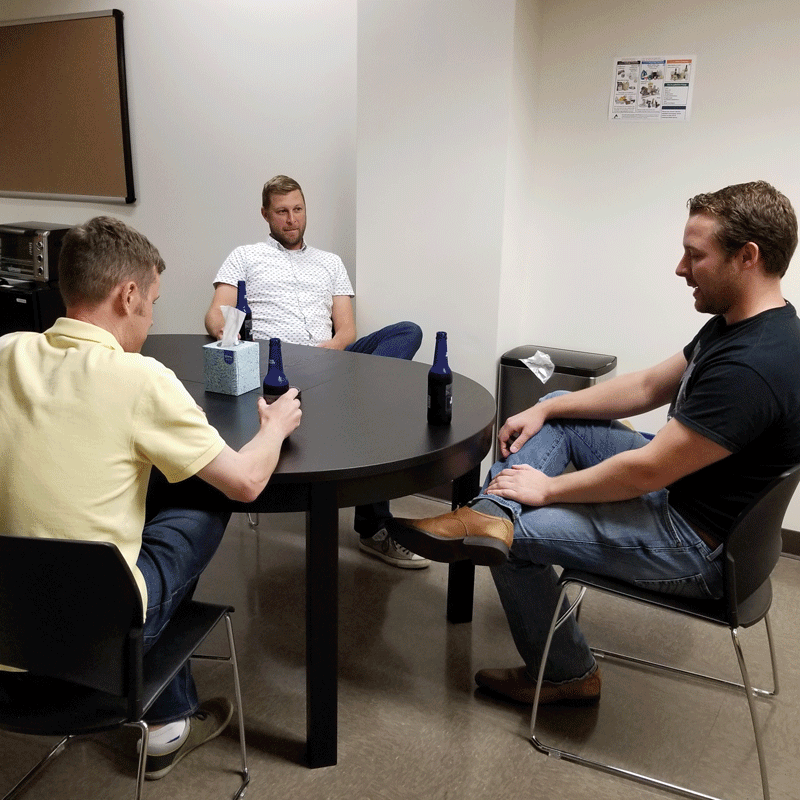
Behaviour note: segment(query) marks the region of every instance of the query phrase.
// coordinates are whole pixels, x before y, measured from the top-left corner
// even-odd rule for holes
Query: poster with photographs
[[[665,57],[619,58],[615,60],[612,91],[609,106],[609,119],[616,121],[688,121],[690,117],[692,93],[697,58],[693,56]]]

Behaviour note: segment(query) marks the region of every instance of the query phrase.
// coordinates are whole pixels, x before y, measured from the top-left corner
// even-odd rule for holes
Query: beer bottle
[[[245,281],[239,280],[237,286],[237,299],[236,308],[246,314],[240,330],[240,339],[243,341],[252,341],[252,313],[247,301],[246,292]]]
[[[452,415],[452,372],[448,364],[447,347],[447,332],[437,332],[434,358],[434,362],[428,374],[427,413],[427,420],[430,425],[445,425],[450,424]]]
[[[272,337],[269,341],[269,364],[267,372],[263,381],[263,393],[267,403],[272,403],[279,397],[287,392],[289,388],[289,383],[283,371],[281,347],[281,339]]]

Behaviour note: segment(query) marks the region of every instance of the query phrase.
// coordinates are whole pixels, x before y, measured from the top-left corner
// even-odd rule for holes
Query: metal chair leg
[[[149,743],[149,726],[145,721],[141,720],[140,721],[127,723],[127,726],[139,728],[140,734],[140,745],[137,769],[135,796],[136,800],[141,800],[146,768],[147,751]]]
[[[743,682],[746,688],[746,696],[751,717],[755,739],[764,800],[770,800],[768,779],[761,735],[759,730],[754,701],[754,694],[749,677],[740,643],[737,629],[731,629],[731,636],[742,676]]]
[[[23,790],[44,768],[54,758],[61,753],[72,736],[65,736],[27,773],[1,800],[11,800],[19,795]]]
[[[241,769],[242,782],[239,788],[234,794],[232,800],[239,800],[243,797],[250,782],[250,777],[247,762],[241,690],[232,624],[230,614],[224,614],[229,648],[229,656],[224,656],[196,653],[192,655],[193,659],[228,662],[231,666],[233,671],[234,686],[237,708],[241,760],[242,764]]]
[[[559,617],[559,611],[565,599],[568,583],[562,588],[541,658],[531,718],[530,737],[533,746],[540,752],[573,763],[579,764],[622,777],[636,782],[655,787],[698,800],[721,800],[714,796],[608,764],[588,759],[574,753],[547,746],[536,737],[535,728],[538,712],[538,702],[544,675],[544,670],[554,633],[572,613],[580,607],[586,587],[581,586],[581,593],[564,614]],[[607,655],[625,661],[646,665],[696,677],[704,678],[745,690],[754,730],[764,800],[770,800],[766,768],[760,733],[758,729],[754,699],[760,693],[769,696],[764,690],[754,690],[750,682],[736,630],[731,630],[733,641],[743,680],[742,684],[735,683],[696,673],[689,672],[652,662],[598,650],[599,655]],[[776,694],[777,690],[777,672],[770,626],[766,619]]]
[[[233,800],[238,800],[243,797],[250,780],[247,762],[242,700],[238,666],[230,614],[226,614],[225,619],[229,645],[230,659],[233,672],[235,693],[237,705],[240,746],[242,768],[241,773],[243,781],[238,791],[233,795]]]

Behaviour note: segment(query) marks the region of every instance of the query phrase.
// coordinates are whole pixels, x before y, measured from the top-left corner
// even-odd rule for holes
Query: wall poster
[[[689,121],[696,63],[696,56],[619,58],[615,61],[611,96],[609,106],[609,119],[624,121]]]

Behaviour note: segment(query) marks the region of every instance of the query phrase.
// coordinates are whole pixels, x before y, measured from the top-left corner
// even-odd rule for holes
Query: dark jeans
[[[418,350],[422,341],[422,330],[414,323],[405,321],[390,325],[357,340],[345,349],[349,351],[411,360]],[[372,536],[385,525],[386,521],[392,517],[388,501],[383,501],[378,503],[356,507],[354,526],[356,531],[363,537]]]
[[[144,647],[146,652],[153,646],[176,610],[182,602],[191,598],[200,576],[214,555],[221,540],[230,517],[230,512],[209,512],[196,510],[164,507],[149,516],[144,528],[142,546],[137,564],[144,577],[148,592],[147,609],[144,630]],[[149,724],[167,723],[190,716],[199,708],[199,702],[188,662],[144,715]]]

